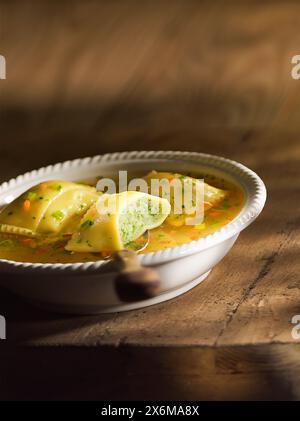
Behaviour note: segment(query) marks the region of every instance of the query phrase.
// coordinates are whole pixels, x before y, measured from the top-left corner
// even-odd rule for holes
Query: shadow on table
[[[115,314],[110,314],[91,316],[64,315],[57,313],[52,313],[34,306],[28,303],[20,297],[1,287],[0,292],[0,314],[6,318],[7,330],[7,344],[30,345],[34,340],[36,346],[41,338],[47,342],[47,337],[51,336],[53,344],[55,342],[55,338],[63,344],[64,335],[70,334],[72,332],[75,340],[77,332],[84,327],[88,327],[96,323],[102,323],[115,317]]]

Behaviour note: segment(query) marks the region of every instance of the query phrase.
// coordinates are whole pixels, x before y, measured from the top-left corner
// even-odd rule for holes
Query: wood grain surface
[[[0,314],[6,315],[8,328],[6,345],[1,344],[0,398],[20,397],[113,398],[200,399],[300,399],[299,367],[300,345],[291,335],[293,315],[300,314],[300,261],[299,257],[300,209],[300,82],[291,78],[291,57],[300,53],[299,15],[300,5],[298,1],[115,1],[14,1],[0,1],[0,51],[7,59],[7,80],[0,83],[0,178],[4,180],[30,169],[63,160],[106,152],[139,149],[167,149],[209,152],[238,160],[258,172],[267,185],[268,199],[264,212],[240,237],[231,252],[213,271],[207,280],[193,290],[174,300],[148,308],[121,314],[80,317],[68,317],[37,310],[2,289],[0,297]],[[16,343],[27,348],[15,348]]]

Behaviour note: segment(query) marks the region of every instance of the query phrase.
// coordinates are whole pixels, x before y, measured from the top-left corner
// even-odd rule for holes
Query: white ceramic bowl
[[[241,230],[248,226],[259,214],[263,208],[266,198],[266,190],[263,182],[255,173],[242,164],[220,157],[193,152],[165,151],[135,151],[109,154],[65,162],[30,172],[4,183],[0,187],[0,206],[10,201],[35,184],[48,179],[78,180],[98,176],[110,176],[121,170],[145,173],[153,169],[179,172],[208,173],[227,179],[239,185],[245,193],[245,204],[239,215],[230,223],[207,237],[179,246],[139,256],[142,264],[155,267],[161,279],[161,294],[156,297],[132,303],[122,303],[116,294],[114,282],[116,275],[115,264],[110,261],[104,261],[70,264],[52,264],[22,263],[0,259],[0,284],[34,303],[56,311],[81,314],[88,314],[106,312],[118,312],[143,307],[167,300],[183,293],[194,287],[206,278],[210,271],[228,252],[233,245]]]

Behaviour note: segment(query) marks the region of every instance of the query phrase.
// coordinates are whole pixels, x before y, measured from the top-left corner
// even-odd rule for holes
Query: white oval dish
[[[241,231],[257,217],[263,208],[266,198],[266,190],[263,182],[254,172],[241,164],[224,158],[195,152],[163,151],[133,151],[108,154],[65,162],[35,170],[3,183],[0,187],[0,206],[8,203],[33,185],[49,179],[60,179],[73,180],[86,179],[98,176],[111,176],[119,170],[145,173],[153,169],[179,172],[208,173],[227,179],[237,184],[243,189],[245,196],[245,204],[239,215],[230,223],[208,236],[181,246],[139,256],[141,263],[147,266],[154,266],[158,272],[161,280],[161,294],[156,297],[132,303],[122,303],[115,292],[114,283],[116,272],[114,262],[104,261],[70,264],[46,264],[17,262],[0,259],[0,285],[5,287],[33,302],[53,310],[67,313],[86,314],[125,311],[158,303],[175,297],[189,290],[206,278],[212,268],[227,254]]]

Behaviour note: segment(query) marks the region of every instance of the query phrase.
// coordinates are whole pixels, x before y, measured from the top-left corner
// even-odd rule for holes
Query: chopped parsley
[[[86,220],[81,224],[80,228],[84,230],[87,229],[95,223],[90,219],[88,219]]]
[[[14,244],[15,243],[11,240],[8,239],[0,241],[0,246],[5,247],[13,246]]]
[[[26,198],[30,201],[32,201],[36,199],[37,197],[37,193],[32,191],[29,191],[27,194]]]
[[[51,216],[55,218],[56,220],[60,221],[64,218],[65,214],[60,210],[55,211],[54,214],[53,212]]]

